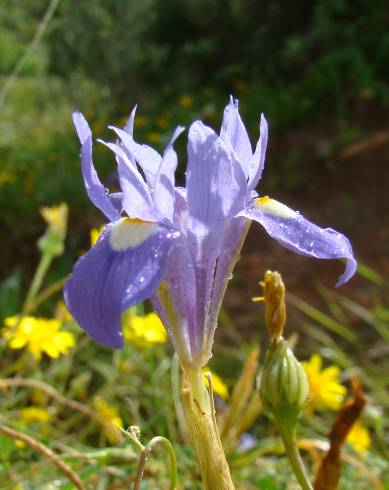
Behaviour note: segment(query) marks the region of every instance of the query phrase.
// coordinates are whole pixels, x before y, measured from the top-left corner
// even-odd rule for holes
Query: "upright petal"
[[[102,140],[97,140],[110,149],[115,153],[118,166],[118,170],[119,180],[122,191],[122,198],[121,203],[123,208],[130,218],[137,218],[148,221],[156,221],[156,214],[149,190],[143,178],[139,172],[135,163],[129,158],[133,155],[128,154],[121,146],[115,143],[106,142]]]
[[[238,214],[261,223],[271,237],[275,239],[285,247],[299,254],[324,259],[346,259],[346,267],[344,272],[339,279],[337,285],[338,286],[349,280],[355,272],[356,268],[356,264],[350,243],[345,236],[330,228],[323,229],[305,219],[302,215],[279,202],[268,197],[263,197],[254,200],[252,204],[244,211]]]
[[[161,216],[166,217],[171,222],[173,221],[174,205],[174,188],[175,180],[174,175],[177,165],[177,155],[173,148],[174,142],[177,138],[184,130],[184,128],[179,126],[174,132],[167,146],[165,151],[157,173],[155,179],[153,197],[155,207],[160,212]]]
[[[95,246],[78,260],[71,275],[64,288],[64,295],[67,306],[78,323],[97,341],[111,347],[118,348],[122,346],[123,341],[121,329],[121,313],[131,306],[151,296],[163,276],[171,246],[178,233],[155,223],[150,223],[125,218],[107,226]]]
[[[131,112],[128,120],[123,128],[123,130],[127,133],[132,137],[133,137],[134,125],[134,120],[136,112],[137,106],[138,105],[135,105]]]
[[[229,141],[238,158],[245,176],[249,177],[249,163],[252,157],[252,149],[248,134],[239,114],[238,106],[238,102],[231,97],[230,102],[225,108],[220,136],[224,140]]]
[[[130,166],[136,168],[136,164],[133,155],[126,151],[121,145],[117,143],[107,142],[101,139],[96,140],[111,150],[115,155],[117,159],[120,159]]]
[[[258,183],[261,178],[264,167],[264,163],[266,154],[266,150],[268,138],[268,128],[267,121],[262,113],[260,124],[260,137],[257,143],[255,152],[249,162],[249,190],[254,190]]]
[[[233,152],[229,151],[223,140],[216,135],[214,131],[198,121],[191,125],[189,132],[188,151],[188,163],[186,181],[188,211],[191,222],[189,226],[198,236],[206,234],[210,229],[218,229],[228,219],[236,214],[243,206],[247,192],[246,180],[242,169]]]
[[[73,115],[73,121],[82,146],[81,151],[81,163],[84,182],[87,193],[93,204],[103,212],[110,221],[114,221],[120,218],[120,214],[119,213],[112,203],[108,193],[106,191],[99,179],[93,164],[92,153],[92,136],[91,131],[87,122],[82,114],[76,111]]]
[[[118,158],[118,169],[120,185],[123,192],[123,207],[127,214],[131,218],[138,218],[147,221],[157,221],[157,215],[152,200],[149,189],[137,169],[128,165],[122,160]]]
[[[231,219],[218,240],[222,243],[222,247],[216,262],[215,270],[213,276],[213,281],[209,309],[207,316],[206,329],[204,334],[206,345],[205,352],[208,352],[210,358],[214,332],[215,332],[223,298],[228,284],[232,277],[232,272],[236,263],[239,259],[242,246],[251,222],[243,217]]]
[[[150,187],[154,189],[154,182],[161,160],[161,156],[152,148],[147,145],[142,145],[135,142],[132,137],[125,131],[113,126],[109,126],[119,137],[125,149],[133,155],[136,161],[142,169],[145,175],[146,180]]]

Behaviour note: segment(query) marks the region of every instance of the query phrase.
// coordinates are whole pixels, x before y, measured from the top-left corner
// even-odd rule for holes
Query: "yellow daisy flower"
[[[357,420],[353,425],[351,430],[347,436],[346,441],[353,447],[356,452],[362,453],[366,452],[371,446],[371,439],[368,431],[361,421]]]
[[[61,325],[61,321],[54,319],[47,319],[28,316],[24,317],[19,321],[18,316],[5,318],[5,325],[7,328],[4,334],[5,338],[12,349],[17,349],[26,348],[34,357],[38,361],[40,360],[43,352],[52,358],[57,358],[62,354],[66,354],[75,345],[75,339],[73,334],[69,332],[60,331]]]
[[[24,421],[30,423],[39,422],[43,423],[47,422],[52,418],[52,414],[50,414],[47,410],[37,407],[32,406],[24,408],[20,411],[20,418]]]
[[[118,412],[117,408],[113,406],[108,404],[105,400],[98,396],[96,396],[93,401],[93,404],[95,408],[97,415],[105,422],[113,425],[104,425],[104,432],[107,439],[109,443],[113,444],[117,444],[121,439],[121,432],[116,426],[123,428],[123,422]]]
[[[203,373],[206,384],[208,387],[208,380],[205,376],[207,372],[210,372],[212,376],[212,383],[213,391],[223,399],[225,400],[228,398],[229,394],[228,388],[227,386],[219,375],[212,371],[208,368],[203,368]]]
[[[123,332],[124,338],[138,346],[143,347],[149,344],[162,343],[166,342],[167,336],[166,331],[159,317],[156,313],[153,312],[142,316],[136,315],[128,315],[127,321],[123,327]]]
[[[301,362],[308,377],[310,388],[310,398],[307,406],[308,410],[314,411],[316,408],[319,409],[328,408],[332,410],[337,411],[340,407],[346,394],[346,388],[339,382],[340,368],[334,365],[322,369],[322,359],[320,355],[314,353],[308,361]]]

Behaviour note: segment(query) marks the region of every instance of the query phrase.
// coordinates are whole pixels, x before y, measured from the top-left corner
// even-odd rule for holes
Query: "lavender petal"
[[[254,190],[258,183],[261,178],[264,167],[264,163],[266,154],[266,150],[268,138],[268,127],[267,122],[263,114],[261,114],[260,127],[260,137],[257,143],[255,151],[252,157],[249,162],[249,190]]]
[[[94,247],[79,259],[64,289],[64,296],[67,306],[77,322],[98,342],[111,347],[120,348],[123,343],[121,328],[121,313],[131,306],[151,296],[163,276],[171,246],[178,233],[154,223],[141,223],[124,218],[118,222],[108,225]]]
[[[111,222],[117,220],[121,217],[119,213],[112,203],[108,194],[99,179],[93,164],[92,153],[92,134],[88,124],[83,115],[79,112],[75,112],[73,115],[73,121],[82,146],[81,149],[81,162],[84,184],[88,195],[93,204],[102,211]]]
[[[286,248],[299,254],[322,259],[346,259],[346,267],[344,272],[340,277],[336,285],[336,287],[346,282],[354,275],[357,263],[353,256],[352,248],[348,239],[340,233],[330,228],[323,229],[304,218],[301,214],[293,210],[281,203],[267,197],[256,199],[247,209],[238,214],[260,223],[266,230],[271,237],[275,239]]]
[[[153,198],[155,207],[159,211],[160,215],[166,218],[171,222],[173,221],[174,205],[174,190],[175,178],[174,174],[177,166],[177,155],[173,148],[174,142],[177,138],[184,130],[184,128],[179,126],[174,132],[166,148],[157,173],[155,177]]]
[[[188,211],[190,219],[189,228],[199,238],[207,234],[210,229],[216,230],[223,226],[226,220],[235,215],[243,206],[247,193],[246,179],[239,163],[236,159],[235,154],[229,150],[223,140],[216,135],[214,131],[204,125],[199,120],[191,125],[189,132],[188,151],[188,162],[186,180]]]
[[[242,167],[244,174],[247,178],[249,174],[249,170],[248,166],[252,156],[252,149],[248,134],[239,114],[238,106],[238,102],[231,97],[230,102],[225,108],[220,136],[225,141],[229,142],[232,148],[235,152]]]

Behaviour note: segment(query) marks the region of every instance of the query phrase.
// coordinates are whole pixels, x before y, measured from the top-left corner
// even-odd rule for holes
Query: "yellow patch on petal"
[[[267,196],[263,196],[254,200],[256,207],[260,209],[263,213],[268,214],[282,218],[288,219],[289,218],[294,218],[299,214],[287,206]]]
[[[153,222],[145,221],[134,218],[122,218],[122,219],[112,224],[110,232],[109,242],[113,250],[118,252],[137,247],[151,236],[157,230],[158,224]]]

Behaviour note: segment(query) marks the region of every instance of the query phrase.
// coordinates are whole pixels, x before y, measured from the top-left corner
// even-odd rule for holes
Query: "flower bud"
[[[68,207],[66,203],[65,203],[52,207],[42,207],[40,210],[41,214],[48,226],[44,235],[38,240],[38,247],[42,253],[55,257],[62,255],[64,251],[64,242],[66,234],[68,211]]]
[[[283,423],[290,424],[295,424],[298,416],[305,404],[309,395],[309,385],[307,376],[303,368],[290,349],[288,348],[287,343],[282,337],[279,340],[271,345],[266,356],[260,384],[260,394],[262,402],[265,408],[272,413],[278,420],[282,419]]]
[[[263,281],[259,283],[263,288],[263,297],[253,298],[254,301],[265,301],[265,321],[269,335],[272,341],[277,341],[282,336],[286,320],[285,293],[285,287],[281,276],[278,272],[267,270]]]

